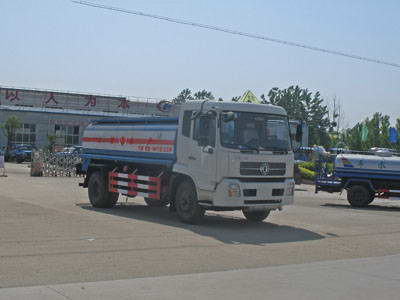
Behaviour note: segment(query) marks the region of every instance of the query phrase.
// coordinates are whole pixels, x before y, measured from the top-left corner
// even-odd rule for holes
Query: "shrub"
[[[305,168],[301,166],[299,166],[300,173],[302,178],[304,179],[313,180],[315,179],[316,173],[313,171]]]
[[[299,167],[301,167],[310,171],[316,172],[316,166],[315,162],[303,162],[299,164]],[[326,165],[327,173],[331,173],[333,168],[333,163],[326,163]]]
[[[328,173],[332,173],[333,169],[333,163],[328,163],[326,164],[327,172]]]
[[[308,170],[313,171],[315,171],[315,162],[309,161],[307,162],[303,162],[299,164],[299,167],[301,167]]]

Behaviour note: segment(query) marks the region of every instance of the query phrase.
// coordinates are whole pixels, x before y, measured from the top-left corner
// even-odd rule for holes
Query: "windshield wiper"
[[[244,146],[248,148],[249,149],[240,149],[241,153],[243,151],[249,150],[254,151],[256,151],[258,154],[260,150],[256,147],[246,144],[239,144],[236,146]]]
[[[263,150],[272,151],[288,151],[288,149],[284,148],[267,147],[266,147],[262,147]]]
[[[261,146],[262,148],[262,150],[270,151],[274,152],[278,152],[282,153],[283,152],[287,153],[290,150],[286,148],[272,147],[265,147]]]
[[[287,147],[277,146],[276,147],[272,146],[266,146],[260,145],[260,146],[263,150],[274,151],[288,151],[289,149]]]

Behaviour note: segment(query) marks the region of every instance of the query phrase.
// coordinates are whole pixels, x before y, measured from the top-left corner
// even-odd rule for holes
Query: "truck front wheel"
[[[93,207],[100,208],[110,208],[114,207],[118,200],[119,194],[109,192],[106,178],[102,172],[96,171],[90,175],[88,185],[88,193],[89,199]]]
[[[261,222],[266,219],[269,215],[270,214],[270,210],[257,210],[253,211],[245,209],[243,209],[242,212],[248,221],[255,222]]]
[[[356,207],[364,207],[368,205],[372,202],[374,198],[374,194],[367,188],[365,186],[359,185],[354,185],[347,190],[347,199],[351,206]]]
[[[166,201],[162,199],[159,200],[151,198],[144,198],[144,200],[149,207],[164,207],[168,205],[168,201]]]
[[[178,188],[176,196],[175,203],[177,213],[180,220],[185,223],[194,224],[198,223],[200,219],[204,216],[205,212],[204,208],[198,205],[197,193],[194,184],[189,180],[184,180]]]

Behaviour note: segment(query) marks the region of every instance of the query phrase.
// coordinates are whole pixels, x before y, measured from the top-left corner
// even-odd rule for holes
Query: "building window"
[[[79,145],[80,139],[80,128],[79,126],[75,126],[63,125],[56,124],[55,127],[56,144],[60,146],[64,146]]]
[[[20,128],[16,130],[16,132],[15,136],[13,140],[13,143],[18,144],[27,144],[34,145],[36,141],[36,124],[33,124],[23,123]]]

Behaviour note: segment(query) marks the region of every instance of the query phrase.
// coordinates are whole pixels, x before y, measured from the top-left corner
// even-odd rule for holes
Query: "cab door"
[[[188,168],[191,175],[200,190],[204,190],[211,191],[215,189],[216,179],[217,152],[215,151],[216,143],[216,132],[217,128],[216,123],[216,118],[213,114],[209,115],[205,115],[199,116],[192,120],[193,130],[188,147],[187,156]]]

